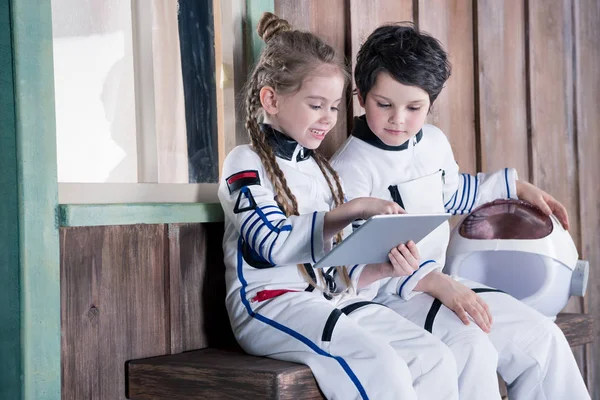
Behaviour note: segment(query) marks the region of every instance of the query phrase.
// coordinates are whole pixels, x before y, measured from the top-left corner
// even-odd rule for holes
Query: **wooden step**
[[[236,400],[249,398],[262,399],[324,399],[309,368],[304,365],[248,355],[240,352],[215,349],[204,349],[179,354],[129,361],[126,368],[128,386],[127,397],[135,400],[186,399],[229,399]],[[556,321],[572,347],[593,341],[592,326],[593,319],[588,315],[564,313],[559,315]],[[501,381],[502,394],[505,395],[506,389]]]
[[[250,399],[324,399],[309,368],[304,365],[261,357],[257,357],[238,352],[214,349],[205,349],[173,355],[156,357],[131,361],[127,363],[128,398],[136,400],[181,399],[231,400]]]

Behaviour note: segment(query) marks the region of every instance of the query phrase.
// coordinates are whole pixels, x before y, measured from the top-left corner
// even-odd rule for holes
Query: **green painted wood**
[[[247,30],[249,40],[248,44],[250,47],[248,54],[250,58],[249,65],[252,66],[258,59],[261,51],[264,45],[264,43],[258,35],[256,31],[256,26],[264,12],[274,12],[275,9],[274,0],[246,0]]]
[[[193,223],[222,222],[225,218],[220,203],[161,203],[159,204],[87,204],[83,205],[73,204],[64,204],[59,206],[59,222],[61,227],[122,225],[143,224]]]
[[[19,240],[19,285],[21,340],[21,398],[34,400],[60,399],[61,378],[60,349],[60,285],[58,225],[56,221],[57,200],[57,176],[52,29],[51,0],[10,0],[14,77],[14,99],[16,122],[16,151],[17,165]]]
[[[21,368],[20,351],[21,344],[20,335],[19,267],[18,193],[17,178],[16,129],[15,120],[12,47],[10,27],[10,17],[9,0],[0,0],[0,125],[2,132],[0,136],[0,275],[0,361],[0,399],[21,399],[21,391],[20,372]]]

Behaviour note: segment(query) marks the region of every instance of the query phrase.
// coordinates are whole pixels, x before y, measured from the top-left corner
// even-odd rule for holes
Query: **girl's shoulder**
[[[263,169],[263,164],[258,155],[249,144],[244,145],[240,145],[231,150],[225,159],[223,165],[223,175],[226,176],[230,172],[234,173],[244,169]]]

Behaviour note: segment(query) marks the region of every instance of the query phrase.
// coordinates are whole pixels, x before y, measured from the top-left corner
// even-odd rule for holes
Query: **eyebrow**
[[[373,96],[387,101],[391,103],[393,102],[392,100],[384,96],[376,94],[373,94]],[[422,103],[426,101],[426,99],[419,99],[417,100],[413,100],[407,103]]]
[[[306,96],[306,98],[315,99],[325,101],[329,100],[328,99],[322,96],[312,95],[308,96]],[[342,100],[341,96],[339,99],[335,100],[333,101],[335,102],[340,101]]]

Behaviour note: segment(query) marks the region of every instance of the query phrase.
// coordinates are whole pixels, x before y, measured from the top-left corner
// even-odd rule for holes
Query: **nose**
[[[401,109],[396,109],[391,113],[388,121],[390,124],[399,125],[403,125],[405,121],[406,113]]]
[[[324,112],[319,121],[321,124],[326,125],[335,124],[335,123],[337,119],[337,113],[333,111],[329,110]]]

